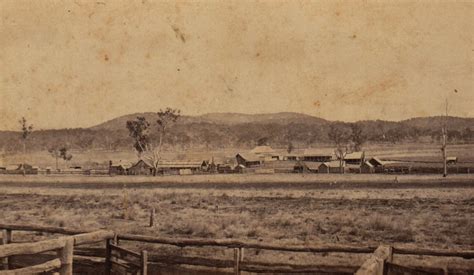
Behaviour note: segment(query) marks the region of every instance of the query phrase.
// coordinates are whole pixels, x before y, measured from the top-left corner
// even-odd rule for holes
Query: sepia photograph
[[[297,274],[416,275],[474,275],[474,0],[62,0],[0,0],[0,275],[52,274],[57,275],[218,275]]]

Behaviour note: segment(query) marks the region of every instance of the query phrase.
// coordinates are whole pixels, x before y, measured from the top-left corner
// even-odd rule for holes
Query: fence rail
[[[373,253],[377,247],[371,247],[369,246],[365,247],[359,246],[337,245],[306,246],[276,245],[270,245],[252,242],[245,242],[237,240],[219,240],[197,239],[173,238],[166,238],[127,234],[118,234],[117,237],[118,240],[134,241],[141,242],[163,244],[181,247],[192,246],[197,247],[210,246],[214,246],[230,248],[241,248],[254,249],[269,250],[293,252],[300,252],[323,253],[331,252],[338,253],[336,252],[347,253]]]

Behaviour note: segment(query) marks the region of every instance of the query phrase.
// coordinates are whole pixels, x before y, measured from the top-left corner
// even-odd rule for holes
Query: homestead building
[[[332,160],[333,156],[333,150],[331,149],[315,149],[311,148],[309,149],[304,149],[303,153],[300,157],[299,155],[299,160],[301,160],[307,162],[328,162]]]
[[[318,169],[320,165],[320,163],[316,162],[304,162],[298,161],[294,166],[294,172],[299,173],[318,173]]]
[[[129,175],[152,175],[154,169],[152,165],[147,162],[143,160],[139,160],[138,162],[129,168]]]
[[[318,166],[318,173],[341,173],[340,161],[330,161],[330,162],[326,162],[322,163]],[[346,168],[346,164],[344,161],[342,164],[342,171],[344,171],[345,173]]]
[[[129,174],[129,170],[132,166],[132,164],[128,164],[122,163],[121,162],[120,160],[117,164],[113,164],[113,162],[111,161],[109,161],[109,174],[112,175],[127,175]]]
[[[248,168],[257,167],[261,165],[264,161],[266,159],[262,156],[259,156],[255,154],[251,153],[238,153],[236,156],[236,160],[238,165],[243,165],[243,166]]]
[[[348,164],[355,165],[361,165],[364,161],[365,156],[364,152],[355,152],[348,154],[344,157],[344,161]]]
[[[371,162],[367,161],[366,161],[362,163],[360,167],[360,173],[367,174],[375,173],[375,167]]]
[[[157,166],[156,174],[171,175],[184,175],[195,174],[207,171],[209,167],[209,163],[206,161],[160,161]],[[153,175],[154,169],[152,164],[146,160],[142,159],[128,169],[128,175]]]
[[[22,174],[24,173],[30,175],[34,175],[38,174],[38,167],[33,167],[32,165],[26,164],[16,164],[12,165],[9,165],[5,168],[4,173],[7,174]]]

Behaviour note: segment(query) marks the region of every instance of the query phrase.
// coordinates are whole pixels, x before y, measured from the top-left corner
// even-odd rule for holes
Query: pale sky
[[[268,113],[277,112],[300,112],[332,120],[352,121],[370,119],[400,120],[412,117],[443,114],[445,98],[449,96],[450,116],[474,117],[474,46],[474,1],[343,1],[234,1],[170,2],[142,1],[33,1],[1,0],[0,7],[0,129],[18,129],[18,118],[25,115],[37,128],[88,127],[121,115],[137,112],[157,111],[168,106],[181,109],[184,114],[193,115],[214,112]]]

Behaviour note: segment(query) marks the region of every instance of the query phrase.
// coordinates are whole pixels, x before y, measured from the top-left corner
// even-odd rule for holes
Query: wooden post
[[[148,258],[148,254],[146,250],[142,250],[144,251],[141,251],[141,275],[147,275],[147,270]]]
[[[234,248],[234,274],[236,275],[240,275],[240,249],[238,248]]]
[[[443,177],[447,177],[448,174],[447,169],[447,151],[446,153],[447,147],[447,137],[448,133],[447,128],[448,106],[448,100],[446,97],[446,111],[444,123],[444,127],[442,129],[442,149],[441,147],[443,158]]]
[[[384,261],[387,262],[393,262],[393,247],[391,246],[385,246],[386,253],[387,253],[386,257]]]
[[[112,266],[111,257],[111,248],[110,243],[111,245],[111,239],[107,239],[106,242],[106,247],[105,264],[105,273],[106,275],[110,275],[111,273]]]
[[[3,245],[8,244],[12,242],[12,230],[8,229],[4,229],[2,234],[2,243]],[[8,270],[11,268],[10,264],[9,259],[10,258],[6,257],[2,260],[4,270]]]
[[[354,275],[384,275],[385,263],[393,260],[393,248],[389,246],[385,246],[381,245],[375,251],[367,261],[366,260]]]
[[[119,245],[119,241],[118,234],[114,234],[114,236],[113,243],[118,246]]]
[[[155,210],[154,206],[153,208],[150,209],[150,215],[149,226],[152,227],[154,226]]]
[[[59,270],[59,274],[62,275],[72,275],[73,273],[73,257],[74,241],[74,237],[66,237],[64,247],[60,249],[57,251],[57,255],[61,262],[61,266]]]

